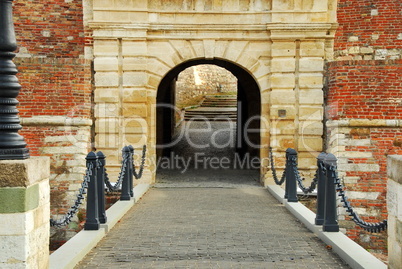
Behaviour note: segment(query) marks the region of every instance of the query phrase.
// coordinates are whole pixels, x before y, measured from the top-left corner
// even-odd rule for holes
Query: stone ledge
[[[22,160],[0,160],[0,188],[5,187],[28,187],[33,185],[38,182],[50,177],[50,161],[48,157],[31,157],[30,159]]]
[[[362,119],[340,119],[342,120],[327,121],[326,124],[327,127],[391,127],[401,127],[402,125],[402,120],[388,120],[382,119],[378,120]]]
[[[334,251],[347,263],[354,269],[386,269],[387,266],[359,245],[353,241],[341,232],[324,232],[320,229],[318,236],[322,241],[331,246]]]
[[[96,231],[89,231],[83,230],[76,235],[60,248],[50,255],[49,264],[50,269],[55,268],[53,269],[68,268],[72,268],[80,262],[98,243],[106,234],[105,229],[102,228]]]
[[[81,118],[72,118],[61,116],[33,116],[35,117],[25,118],[21,117],[20,120],[22,126],[92,126],[92,121],[91,119]]]

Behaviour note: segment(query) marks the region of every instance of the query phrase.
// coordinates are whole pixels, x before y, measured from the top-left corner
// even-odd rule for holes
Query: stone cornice
[[[267,30],[274,31],[313,31],[332,30],[336,30],[338,26],[338,23],[289,23],[277,22],[273,22],[271,23],[267,23]]]
[[[72,118],[61,116],[33,116],[35,117],[25,118],[20,118],[21,125],[24,126],[78,126],[76,127],[83,126],[92,126],[92,121],[91,119],[81,118]]]
[[[148,23],[136,23],[128,24],[124,23],[102,22],[90,22],[89,27],[94,30],[100,29],[103,30],[135,30],[158,31],[163,30],[186,31],[197,31],[199,30],[206,31],[266,31],[266,24],[170,24]]]
[[[364,127],[368,128],[387,127],[391,128],[398,127],[402,127],[402,120],[397,119],[395,120],[387,120],[381,119],[381,120],[359,119],[341,119],[343,120],[326,121],[326,126],[330,128],[345,127],[359,127],[364,128]]]

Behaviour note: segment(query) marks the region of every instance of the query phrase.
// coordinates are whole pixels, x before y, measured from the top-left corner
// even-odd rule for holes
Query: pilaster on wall
[[[49,259],[50,193],[49,183],[50,169],[49,159],[46,157],[33,157],[33,158],[21,161],[8,160],[4,161],[0,161],[0,247],[1,251],[0,260],[0,268],[48,268]]]
[[[149,86],[149,76],[147,70],[148,63],[147,58],[147,47],[145,42],[134,39],[123,38],[109,39],[95,37],[94,44],[94,50],[95,88],[95,130],[96,134],[95,139],[96,149],[102,151],[107,157],[108,172],[116,179],[120,171],[122,158],[121,149],[126,145],[131,145],[135,148],[136,160],[141,156],[142,146],[148,143],[149,147],[148,134],[152,125],[148,117],[152,112],[153,107],[149,97],[153,95],[150,91],[155,91],[155,89]],[[152,154],[152,148],[148,147],[147,155]]]
[[[272,47],[270,109],[270,122],[271,136],[270,143],[273,148],[275,162],[280,170],[284,168],[285,162],[285,152],[288,147],[296,148],[299,158],[299,167],[303,174],[311,178],[316,167],[316,157],[322,151],[323,119],[324,109],[323,111],[324,98],[322,89],[323,85],[324,60],[326,60],[327,50],[331,48],[331,42],[334,37],[334,28],[336,24],[327,23],[305,24],[301,25],[296,23],[272,23],[267,25],[271,33]]]

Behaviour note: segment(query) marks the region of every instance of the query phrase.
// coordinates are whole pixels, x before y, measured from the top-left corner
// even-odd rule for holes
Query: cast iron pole
[[[19,119],[17,105],[19,103],[16,98],[19,94],[21,87],[16,76],[18,71],[13,61],[16,54],[13,52],[17,49],[17,45],[14,28],[12,10],[12,4],[13,0],[0,0],[0,160],[23,159],[29,158],[29,150],[23,137],[17,133],[22,127]]]

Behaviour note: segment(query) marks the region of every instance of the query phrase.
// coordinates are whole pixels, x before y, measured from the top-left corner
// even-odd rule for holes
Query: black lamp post
[[[19,111],[16,107],[19,103],[16,98],[19,94],[21,86],[18,81],[16,75],[18,71],[13,61],[15,55],[14,51],[17,49],[17,45],[14,28],[12,10],[12,4],[13,0],[0,0],[0,160],[23,159],[29,158],[29,150],[23,137],[17,133],[22,128],[18,115]]]

